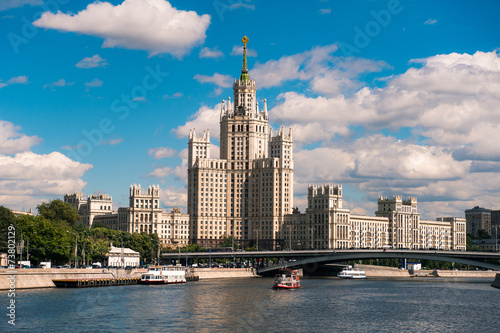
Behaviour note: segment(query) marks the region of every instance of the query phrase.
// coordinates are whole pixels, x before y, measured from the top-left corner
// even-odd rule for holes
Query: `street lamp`
[[[74,251],[75,255],[74,268],[77,268],[77,252],[78,244],[77,235],[78,237],[77,233],[74,233],[75,237],[75,253]],[[70,233],[69,229],[68,231],[67,229],[66,232]]]

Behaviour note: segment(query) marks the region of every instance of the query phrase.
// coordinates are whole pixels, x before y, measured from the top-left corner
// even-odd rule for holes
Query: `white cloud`
[[[107,145],[112,146],[120,143],[123,142],[123,138],[114,138],[116,139],[112,139],[102,140],[100,144],[101,145]]]
[[[200,51],[199,53],[199,57],[202,58],[221,58],[224,56],[223,52],[217,49],[217,47],[211,49],[207,47],[203,47]]]
[[[230,54],[232,56],[243,56],[243,46],[241,45],[234,45]],[[257,52],[253,49],[247,48],[247,57],[257,57]]]
[[[0,82],[0,89],[9,85],[16,84],[27,84],[28,82],[28,77],[26,76],[16,76],[18,77],[13,77],[11,78],[5,83]]]
[[[330,14],[331,12],[331,8],[326,8],[328,9],[321,9],[318,11],[322,14]]]
[[[156,148],[152,148],[148,150],[148,154],[149,156],[153,156],[154,159],[158,159],[169,158],[173,157],[177,154],[177,150],[167,147],[158,147]]]
[[[104,59],[97,54],[91,57],[86,57],[79,61],[75,66],[79,68],[83,68],[87,69],[89,68],[106,67],[108,64],[105,59]]]
[[[82,191],[86,184],[80,177],[93,166],[89,164],[83,164],[72,160],[58,152],[53,152],[49,154],[40,155],[32,152],[23,152],[12,156],[0,155],[0,197],[3,203],[14,209],[18,208],[27,201],[29,204],[57,196],[59,197],[67,193],[78,192]]]
[[[167,187],[162,187],[160,194],[160,198],[163,208],[168,211],[174,207],[186,207],[187,203],[187,190],[185,187],[181,188],[175,188],[172,186]],[[184,210],[183,213],[187,213]]]
[[[197,135],[201,135],[203,132],[203,130],[209,129],[211,138],[218,138],[220,134],[219,122],[220,118],[220,114],[221,102],[214,107],[215,108],[210,108],[206,106],[202,106],[191,118],[191,119],[183,125],[179,126],[175,129],[172,130],[178,138],[188,137],[190,129],[197,129]]]
[[[114,6],[108,2],[95,2],[88,5],[86,9],[76,14],[71,13],[67,14],[60,12],[56,14],[46,12],[32,24],[39,27],[79,33],[100,37],[104,39],[103,47],[111,48],[117,47],[146,50],[152,56],[163,53],[171,54],[177,57],[181,57],[187,53],[194,47],[203,43],[206,37],[205,33],[210,23],[210,16],[205,14],[200,16],[196,12],[179,10],[171,6],[170,2],[163,0],[124,0],[121,4]]]
[[[85,86],[87,87],[87,92],[89,88],[101,87],[103,85],[103,81],[97,78],[95,78],[95,79],[89,82],[85,82]]]
[[[294,80],[300,80],[309,82],[311,88],[314,92],[331,96],[356,90],[362,84],[356,79],[360,74],[373,72],[377,72],[389,66],[384,62],[358,58],[349,58],[335,57],[334,54],[338,49],[337,45],[333,44],[320,47],[316,47],[308,51],[289,56],[284,56],[277,60],[270,60],[262,64],[256,64],[249,74],[257,80],[259,87],[269,87],[278,86],[287,81]]]
[[[38,144],[42,142],[43,140],[37,136],[28,136],[24,134],[19,133],[20,127],[15,125],[8,121],[0,120],[0,154],[12,154],[27,151],[33,146]]]
[[[138,97],[134,97],[132,100],[132,101],[137,102],[145,102],[148,100],[145,97],[141,96],[136,96]]]
[[[358,74],[376,71],[388,65],[365,59],[334,57],[335,45],[330,45],[257,65],[249,72],[257,81],[258,86],[276,86],[287,80],[307,81],[312,89],[301,92],[291,91],[281,93],[276,105],[268,112],[272,123],[293,128],[295,167],[295,204],[305,204],[308,183],[337,182],[349,187],[349,191],[344,191],[346,201],[356,205],[367,200],[357,211],[372,214],[378,195],[402,194],[415,195],[419,197],[419,210],[424,217],[433,219],[439,216],[463,216],[463,210],[477,205],[498,209],[498,191],[500,180],[500,109],[500,56],[495,52],[477,52],[473,54],[444,54],[410,61],[410,68],[401,74],[386,76],[382,87],[359,87]],[[176,137],[186,137],[189,129],[196,128],[199,136],[208,127],[212,137],[219,138],[220,104],[212,108],[203,105],[186,124],[175,129]],[[347,82],[330,91],[322,87],[334,84],[331,73],[338,73]],[[353,89],[353,94],[344,92]]]
[[[431,18],[427,19],[424,23],[426,25],[432,25],[438,22],[436,19],[429,19]]]
[[[225,87],[223,88],[231,87],[233,82],[233,78],[229,75],[224,75],[217,73],[215,73],[211,76],[196,74],[194,77],[194,79],[201,83],[213,83],[217,85],[219,87]]]
[[[177,92],[171,95],[167,94],[166,94],[162,97],[165,99],[170,99],[183,97],[183,94],[181,92]]]
[[[74,82],[66,82],[66,80],[64,79],[59,79],[59,80],[52,83],[47,84],[43,85],[43,87],[44,89],[50,86],[51,90],[55,90],[54,88],[58,87],[62,87],[74,85]]]
[[[163,178],[167,177],[171,174],[172,174],[173,169],[167,166],[163,166],[155,169],[155,170],[148,174],[149,177]]]
[[[249,10],[253,10],[255,9],[255,5],[249,4],[237,3],[233,3],[235,4],[231,4],[230,7],[231,9],[235,9],[244,8]]]
[[[22,7],[26,5],[33,6],[42,5],[44,1],[40,0],[2,0],[2,2],[0,2],[0,11],[4,11],[10,9],[20,7]]]

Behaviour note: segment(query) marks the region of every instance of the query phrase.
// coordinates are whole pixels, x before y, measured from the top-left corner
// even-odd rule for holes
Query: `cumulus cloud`
[[[172,186],[167,187],[163,187],[160,192],[160,198],[163,208],[168,211],[174,207],[186,207],[187,203],[187,190],[185,187],[181,188],[176,188]],[[183,213],[187,213],[184,210]]]
[[[427,19],[424,23],[426,25],[432,25],[437,23],[438,21],[436,19],[432,19],[431,18]]]
[[[74,82],[68,82],[64,79],[59,79],[59,80],[52,83],[50,83],[43,85],[44,90],[45,89],[49,87],[52,89],[50,90],[55,90],[55,88],[69,86],[74,85]]]
[[[18,77],[13,77],[6,82],[7,83],[0,82],[0,89],[9,85],[16,84],[27,84],[28,82],[28,77],[26,76],[16,76]]]
[[[344,191],[346,202],[359,205],[366,198],[366,202],[356,211],[373,213],[378,195],[405,194],[419,196],[419,210],[428,218],[450,215],[463,217],[463,210],[476,205],[497,208],[500,162],[500,147],[497,143],[500,138],[500,58],[497,52],[477,52],[473,54],[452,53],[411,60],[406,72],[381,78],[382,86],[372,88],[364,86],[357,79],[357,75],[389,68],[387,64],[365,59],[334,57],[336,46],[330,45],[256,65],[250,72],[260,86],[277,86],[288,80],[306,81],[311,89],[299,92],[293,90],[282,93],[269,113],[271,122],[293,128],[295,168],[295,204],[305,204],[308,183],[338,182],[348,186],[350,191]],[[199,136],[208,127],[212,137],[218,137],[220,104],[212,108],[204,105],[183,125],[174,130],[177,137],[186,137],[190,128],[196,128]],[[330,75],[337,72],[345,81],[332,90],[324,88],[334,84]]]
[[[97,78],[95,78],[95,79],[89,82],[85,82],[86,90],[87,92],[91,88],[101,87],[103,85],[103,81]]]
[[[205,33],[210,23],[210,16],[205,14],[200,16],[196,12],[179,10],[171,6],[170,2],[163,0],[124,0],[121,4],[114,6],[108,2],[94,2],[76,14],[72,13],[65,14],[59,11],[55,14],[46,11],[38,20],[32,23],[38,27],[85,34],[99,37],[104,39],[102,47],[110,48],[119,47],[129,49],[147,50],[151,56],[163,53],[167,53],[179,58],[186,54],[194,47],[203,43],[206,37]]]
[[[171,95],[167,94],[166,94],[162,97],[165,99],[171,99],[183,97],[183,94],[181,92],[177,92]]]
[[[177,150],[167,147],[158,147],[156,148],[152,148],[148,150],[148,154],[149,156],[153,156],[154,159],[158,159],[169,158],[173,157],[177,154]]]
[[[217,47],[212,49],[208,48],[209,47],[205,47],[201,49],[199,55],[200,58],[221,58],[224,56],[223,52],[217,49]]]
[[[33,146],[38,144],[42,142],[43,140],[37,136],[28,136],[19,132],[21,128],[8,121],[0,120],[0,154],[13,154],[21,152],[27,151]]]
[[[33,6],[42,5],[44,1],[40,0],[2,0],[2,2],[0,2],[0,11],[4,11],[10,9],[20,7],[22,7],[26,5]]]
[[[27,200],[30,202],[38,201],[56,196],[61,196],[67,193],[78,192],[82,190],[86,184],[80,177],[93,166],[89,164],[83,164],[72,160],[58,152],[53,152],[49,154],[40,155],[32,152],[17,153],[13,156],[0,155],[0,196],[3,202],[11,207],[16,208],[22,204],[22,200]]]
[[[241,45],[234,45],[231,52],[230,53],[231,56],[243,56],[243,46]],[[257,53],[254,49],[248,48],[247,49],[247,57],[257,57]]]
[[[172,130],[178,138],[183,138],[188,136],[191,129],[197,129],[197,134],[200,135],[204,130],[209,129],[211,138],[219,138],[220,132],[219,124],[221,103],[218,103],[214,108],[210,108],[206,106],[202,106],[191,118],[191,119],[183,125],[179,126],[175,129]]]
[[[298,80],[309,82],[311,88],[314,92],[328,96],[332,96],[352,90],[357,90],[362,84],[356,80],[360,74],[380,71],[389,66],[384,62],[358,58],[358,59],[337,57],[333,55],[338,49],[337,45],[334,44],[320,47],[316,47],[308,51],[289,56],[284,56],[277,60],[270,60],[262,64],[256,64],[249,74],[256,79],[258,86],[264,88],[269,87],[278,86],[287,81]]]
[[[86,57],[79,61],[75,66],[79,68],[83,68],[87,69],[89,68],[106,67],[108,64],[105,59],[104,59],[97,54],[91,57]]]
[[[91,169],[93,165],[76,162],[58,152],[54,152],[47,154],[36,154],[28,150],[33,146],[43,141],[38,136],[28,136],[19,132],[21,128],[7,121],[0,120],[0,202],[11,209],[33,208],[43,200],[48,200],[68,193],[82,190],[86,184],[81,178],[85,172]]]

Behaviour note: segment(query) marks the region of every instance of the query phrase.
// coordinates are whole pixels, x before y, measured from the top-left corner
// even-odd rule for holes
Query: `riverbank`
[[[252,277],[258,277],[254,268],[190,268],[191,274],[198,276],[200,280],[205,279],[233,278]]]
[[[137,271],[126,270],[122,269],[16,269],[12,270],[6,269],[0,269],[0,290],[9,290],[13,281],[16,289],[49,288],[56,287],[52,280],[55,279],[107,279],[130,278],[140,278],[141,273]]]
[[[16,289],[49,288],[55,287],[53,280],[82,279],[111,279],[140,278],[142,274],[148,270],[144,269],[127,270],[121,269],[17,269],[13,270],[5,269],[0,269],[0,290],[10,290],[13,281]],[[190,275],[199,276],[199,279],[245,278],[250,277],[258,277],[254,268],[190,268]]]
[[[355,264],[355,267],[364,270],[367,278],[408,278],[421,277],[451,279],[463,278],[464,279],[489,279],[493,280],[499,271],[486,271],[464,270],[416,270],[411,272],[407,270],[402,270],[397,268],[380,266]]]

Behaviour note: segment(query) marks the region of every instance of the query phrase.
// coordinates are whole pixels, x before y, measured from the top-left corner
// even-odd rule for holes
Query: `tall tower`
[[[280,129],[275,137],[269,125],[266,99],[261,112],[257,101],[255,80],[250,77],[248,73],[246,52],[248,40],[246,36],[242,38],[243,46],[243,65],[240,76],[234,80],[233,91],[233,100],[222,101],[220,113],[220,159],[211,159],[209,152],[209,135],[197,138],[193,131],[189,136],[188,179],[188,213],[190,217],[191,242],[203,245],[214,245],[225,236],[232,236],[239,240],[242,245],[251,245],[259,243],[261,247],[274,248],[280,245],[281,234],[284,215],[291,213],[293,202],[293,145],[291,128],[287,134],[284,129]]]

